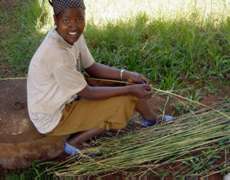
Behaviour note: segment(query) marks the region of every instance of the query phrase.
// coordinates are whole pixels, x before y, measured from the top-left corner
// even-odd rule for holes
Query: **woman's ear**
[[[57,27],[58,21],[57,16],[55,15],[53,15],[54,22]]]

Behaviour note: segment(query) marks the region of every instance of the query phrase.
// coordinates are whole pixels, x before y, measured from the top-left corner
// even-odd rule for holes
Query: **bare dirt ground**
[[[0,134],[0,169],[4,168],[11,169],[29,167],[33,160],[43,159],[45,160],[56,157],[63,151],[63,137],[59,138],[47,137],[38,133],[29,119],[27,110],[26,95],[26,80],[4,80],[0,82]]]

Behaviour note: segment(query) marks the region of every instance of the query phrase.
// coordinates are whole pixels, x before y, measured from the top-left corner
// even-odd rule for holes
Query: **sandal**
[[[69,155],[72,156],[76,156],[74,155],[80,154],[80,150],[72,145],[68,144],[70,143],[65,142],[64,145],[64,152]]]
[[[81,150],[72,145],[68,144],[70,143],[65,142],[64,147],[64,151],[67,155],[74,156],[79,155],[81,152]],[[85,155],[89,157],[94,158],[103,154],[99,152],[90,152],[85,154]]]
[[[142,117],[141,124],[142,127],[145,128],[152,126],[158,123],[157,122],[156,120],[149,120]],[[171,122],[175,120],[176,118],[170,115],[165,115],[161,117],[160,120],[160,121],[167,122]]]

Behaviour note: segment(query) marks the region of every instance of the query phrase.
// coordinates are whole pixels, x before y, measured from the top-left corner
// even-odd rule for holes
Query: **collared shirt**
[[[27,100],[29,115],[31,120],[39,132],[44,134],[52,131],[58,124],[62,116],[65,105],[75,99],[78,93],[85,88],[87,84],[81,72],[81,68],[88,68],[94,63],[94,59],[89,51],[85,41],[83,35],[72,45],[68,44],[57,32],[54,28],[47,35],[33,57],[30,63],[27,81]]]

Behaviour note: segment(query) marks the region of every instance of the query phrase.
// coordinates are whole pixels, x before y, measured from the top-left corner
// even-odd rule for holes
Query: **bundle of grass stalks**
[[[96,147],[84,150],[80,156],[69,159],[52,167],[48,171],[54,173],[59,176],[89,176],[128,172],[133,173],[142,173],[153,172],[158,174],[185,175],[206,175],[210,173],[226,171],[230,171],[229,153],[230,151],[230,102],[222,102],[214,107],[204,108],[196,112],[189,113],[178,118],[175,122],[168,124],[162,124],[149,128],[140,130],[123,135],[121,137],[103,138],[97,141]],[[86,155],[93,152],[97,155],[93,158]]]

